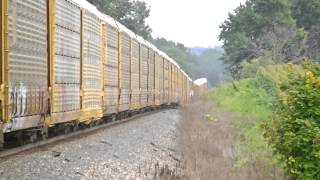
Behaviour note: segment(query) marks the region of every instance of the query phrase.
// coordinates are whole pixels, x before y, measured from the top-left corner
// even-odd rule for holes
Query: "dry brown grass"
[[[276,168],[264,162],[256,162],[250,163],[240,168],[235,167],[236,152],[237,152],[235,144],[239,136],[239,131],[233,127],[232,122],[233,117],[232,114],[216,109],[202,102],[196,102],[186,107],[182,108],[181,113],[182,119],[178,125],[178,146],[179,150],[182,154],[183,158],[184,179],[201,180],[257,180],[282,179]]]

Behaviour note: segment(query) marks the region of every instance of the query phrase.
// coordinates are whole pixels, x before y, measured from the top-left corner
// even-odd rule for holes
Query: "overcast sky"
[[[189,47],[200,46],[204,47],[222,45],[218,40],[218,36],[220,31],[219,26],[228,16],[228,13],[233,11],[236,7],[245,2],[245,0],[144,0],[151,8],[151,14],[147,21],[153,30],[153,37],[164,37],[167,39],[182,43]]]

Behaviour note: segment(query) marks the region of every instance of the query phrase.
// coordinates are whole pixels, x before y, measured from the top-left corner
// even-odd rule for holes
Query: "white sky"
[[[221,45],[222,43],[218,41],[218,36],[220,32],[219,25],[228,17],[228,13],[233,11],[236,7],[245,2],[245,0],[144,0],[151,8],[151,12],[150,17],[146,20],[153,30],[153,37],[164,37],[167,39],[182,43],[189,47],[199,46],[204,47]]]

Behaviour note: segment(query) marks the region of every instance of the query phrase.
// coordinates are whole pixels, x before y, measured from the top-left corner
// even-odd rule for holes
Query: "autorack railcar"
[[[199,96],[201,95],[207,90],[208,86],[208,80],[205,78],[202,78],[195,80],[193,84],[194,84],[194,85],[193,89],[194,93],[195,96]]]
[[[85,0],[2,0],[0,4],[1,12],[0,20],[1,28],[1,39],[0,52],[1,60],[0,67],[1,71],[0,86],[1,117],[0,122],[0,145],[4,145],[6,137],[14,137],[20,140],[37,136],[48,136],[50,129],[63,128],[67,126],[76,127],[80,125],[89,125],[106,117],[134,111],[143,111],[149,108],[155,108],[166,105],[187,103],[190,99],[189,93],[191,80],[178,65],[174,60],[112,18],[100,12],[92,5]]]

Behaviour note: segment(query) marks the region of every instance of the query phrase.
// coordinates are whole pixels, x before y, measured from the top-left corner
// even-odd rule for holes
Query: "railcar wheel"
[[[30,144],[31,143],[33,143],[37,141],[38,139],[38,132],[36,131],[32,131],[27,134]]]
[[[73,132],[80,130],[79,129],[79,123],[78,122],[74,122],[73,125]]]
[[[0,123],[0,149],[1,151],[4,147],[4,137],[2,123]]]
[[[73,131],[73,127],[72,129],[71,125],[66,125],[64,129],[64,134],[68,134],[72,132]]]
[[[23,133],[24,132],[21,131],[17,132],[16,137],[17,140],[17,144],[20,146],[24,145],[24,140]]]
[[[48,134],[49,130],[48,132],[48,127],[43,127],[41,131],[42,140],[46,140],[49,136],[49,132]]]

